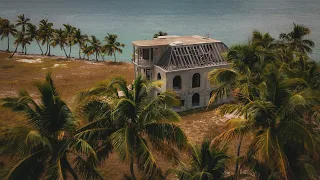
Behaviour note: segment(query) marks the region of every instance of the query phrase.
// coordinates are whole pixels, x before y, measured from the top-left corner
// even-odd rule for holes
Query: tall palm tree
[[[92,35],[91,38],[90,40],[89,38],[89,41],[90,45],[88,46],[86,50],[88,53],[88,55],[95,54],[96,60],[97,61],[98,61],[98,57],[101,56],[102,53],[101,48],[102,47],[101,44],[100,40],[96,38],[96,37]]]
[[[71,50],[73,45],[75,44],[74,33],[76,29],[76,28],[68,24],[63,24],[64,28],[64,32],[67,40],[67,44],[69,47],[69,53],[68,57],[72,56],[71,55]]]
[[[42,43],[42,45],[45,45],[46,43],[46,50],[45,55],[50,55],[50,51],[51,51],[50,47],[51,47],[50,45],[51,39],[53,35],[54,29],[51,27],[53,27],[53,23],[48,22],[48,20],[42,20],[40,21],[39,30],[39,38],[41,39]]]
[[[151,150],[151,146],[155,147],[159,150],[168,152],[172,157],[176,157],[176,151],[173,147],[181,149],[186,147],[187,143],[187,138],[183,132],[175,123],[180,121],[179,115],[170,108],[178,103],[174,93],[168,92],[163,93],[154,99],[152,96],[152,91],[156,84],[147,84],[141,77],[137,77],[129,87],[123,78],[113,78],[110,82],[93,89],[84,93],[79,97],[92,97],[89,99],[95,99],[93,95],[105,98],[100,98],[112,106],[113,128],[103,131],[108,133],[107,138],[116,152],[118,152],[121,159],[130,164],[131,179],[136,179],[134,168],[134,163],[136,162],[139,170],[145,178],[149,179],[151,178],[156,179],[162,176],[162,172],[159,168],[155,160]],[[90,114],[97,114],[96,111],[90,110]],[[96,132],[95,127],[91,131]]]
[[[286,43],[287,43],[292,50],[296,50],[302,53],[312,53],[312,49],[314,46],[315,45],[313,41],[308,39],[305,39],[305,36],[309,35],[311,33],[310,29],[306,27],[303,25],[298,25],[294,23],[294,26],[292,31],[288,33],[281,33],[280,35],[280,39],[281,39]]]
[[[30,24],[31,24],[30,21],[30,19],[25,17],[25,15],[23,14],[19,15],[18,16],[18,21],[17,19],[16,23],[17,21],[16,26],[17,27],[21,26],[21,31],[23,35],[25,35],[26,27],[27,26]],[[24,46],[22,46],[22,53],[24,50]]]
[[[120,43],[121,42],[117,42],[117,35],[115,34],[111,34],[107,33],[109,34],[105,37],[105,41],[108,43],[102,47],[102,51],[106,53],[107,55],[112,56],[113,54],[114,58],[115,63],[116,61],[116,52],[121,53],[122,53],[122,51],[121,47],[125,47],[125,45]]]
[[[191,162],[187,164],[181,164],[178,168],[168,171],[177,175],[180,180],[186,180],[193,179],[202,180],[217,179],[219,180],[224,179],[225,173],[226,168],[227,170],[227,162],[229,158],[226,153],[227,148],[221,148],[214,146],[210,146],[210,141],[206,140],[202,142],[201,146],[197,146],[191,145],[190,148]]]
[[[153,37],[154,38],[158,38],[160,36],[165,36],[169,34],[167,32],[159,31],[160,32],[155,33]]]
[[[40,41],[39,35],[39,31],[36,26],[32,24],[28,24],[27,27],[25,36],[26,35],[32,42],[35,39],[41,52],[41,55],[43,55],[43,51],[41,46],[40,45],[39,41]]]
[[[14,36],[17,32],[17,31],[14,25],[9,22],[11,21],[7,20],[3,20],[1,27],[2,37],[1,35],[1,40],[2,40],[6,37],[8,42],[7,43],[7,51],[9,52],[10,47],[9,43],[10,45],[10,35]]]
[[[67,58],[68,56],[66,52],[65,47],[67,44],[67,38],[65,32],[65,31],[60,28],[61,29],[58,29],[54,31],[53,36],[51,40],[50,45],[53,47],[57,47],[55,46],[59,45],[61,50],[63,50]]]
[[[15,111],[19,111],[23,112],[28,120],[28,125],[9,128],[1,132],[0,140],[2,145],[0,149],[1,154],[1,158],[9,158],[16,163],[7,175],[7,179],[66,179],[70,175],[75,179],[79,179],[79,175],[86,179],[102,179],[92,162],[97,158],[96,154],[90,144],[77,136],[77,123],[71,111],[65,103],[60,97],[52,81],[50,74],[48,74],[44,82],[39,82],[35,84],[40,94],[40,103],[38,103],[24,90],[20,91],[18,97],[12,97],[4,98],[2,105]],[[70,162],[70,158],[75,158],[76,162],[74,167]]]
[[[88,37],[89,36],[85,35],[82,34],[80,29],[79,28],[75,30],[74,33],[74,39],[75,43],[78,43],[79,47],[79,59],[81,59],[81,50],[85,44],[88,39]]]

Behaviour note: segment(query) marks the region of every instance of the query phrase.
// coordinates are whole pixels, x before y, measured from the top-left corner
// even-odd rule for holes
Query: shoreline
[[[70,58],[63,56],[49,55],[51,56],[46,55],[36,54],[25,54],[20,52],[16,52],[14,56],[11,59],[13,60],[14,57],[19,57],[29,59],[38,59],[36,58],[43,59],[43,58],[55,60],[74,61],[82,61],[88,63],[104,63],[111,64],[115,65],[116,64],[120,65],[125,63],[127,64],[131,64],[131,62],[122,61],[120,60],[115,62],[112,60],[99,60],[97,61],[93,59],[81,59],[74,57],[70,57]],[[10,51],[0,50],[0,53],[5,54],[10,54],[14,52]],[[10,59],[9,56],[6,58]]]

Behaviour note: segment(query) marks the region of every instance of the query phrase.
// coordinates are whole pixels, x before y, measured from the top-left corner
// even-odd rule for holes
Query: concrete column
[[[136,60],[135,47],[134,45],[133,48],[133,62],[137,62],[134,60]]]

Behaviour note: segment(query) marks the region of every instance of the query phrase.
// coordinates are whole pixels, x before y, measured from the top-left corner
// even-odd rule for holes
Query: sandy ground
[[[42,80],[47,72],[52,72],[52,76],[60,94],[65,101],[70,103],[74,95],[80,91],[91,87],[101,81],[120,75],[126,78],[131,83],[133,79],[133,65],[129,63],[98,62],[98,63],[74,59],[70,60],[59,57],[45,57],[37,55],[17,55],[12,59],[8,59],[8,54],[0,51],[0,97],[12,96],[16,94],[19,89],[26,89],[32,96],[37,97],[36,89],[31,84],[36,81]],[[206,137],[217,135],[221,130],[222,126],[226,119],[218,116],[214,110],[209,111],[202,111],[183,116],[182,121],[179,125],[186,133],[191,142],[198,144]],[[100,168],[106,179],[121,179],[124,173],[129,173],[129,165],[125,164],[118,159],[116,154],[113,154]],[[19,114],[13,113],[6,109],[0,108],[0,126],[10,126],[25,121],[24,117]],[[157,155],[159,161],[159,165],[164,169],[173,166],[161,156]]]

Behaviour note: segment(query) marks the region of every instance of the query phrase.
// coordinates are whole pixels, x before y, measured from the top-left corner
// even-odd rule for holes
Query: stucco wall
[[[185,101],[185,106],[181,107],[181,111],[197,108],[207,106],[209,101],[211,92],[212,92],[213,88],[209,82],[208,80],[208,76],[209,72],[216,68],[224,68],[228,66],[226,65],[222,65],[224,66],[219,65],[221,66],[213,67],[207,67],[194,69],[182,70],[180,71],[166,72],[166,89],[173,89],[173,79],[174,77],[179,75],[181,78],[181,90],[175,90],[180,97],[181,99]],[[192,78],[195,73],[200,73],[200,87],[192,88]],[[200,101],[199,106],[192,106],[192,96],[197,92],[200,96]]]

